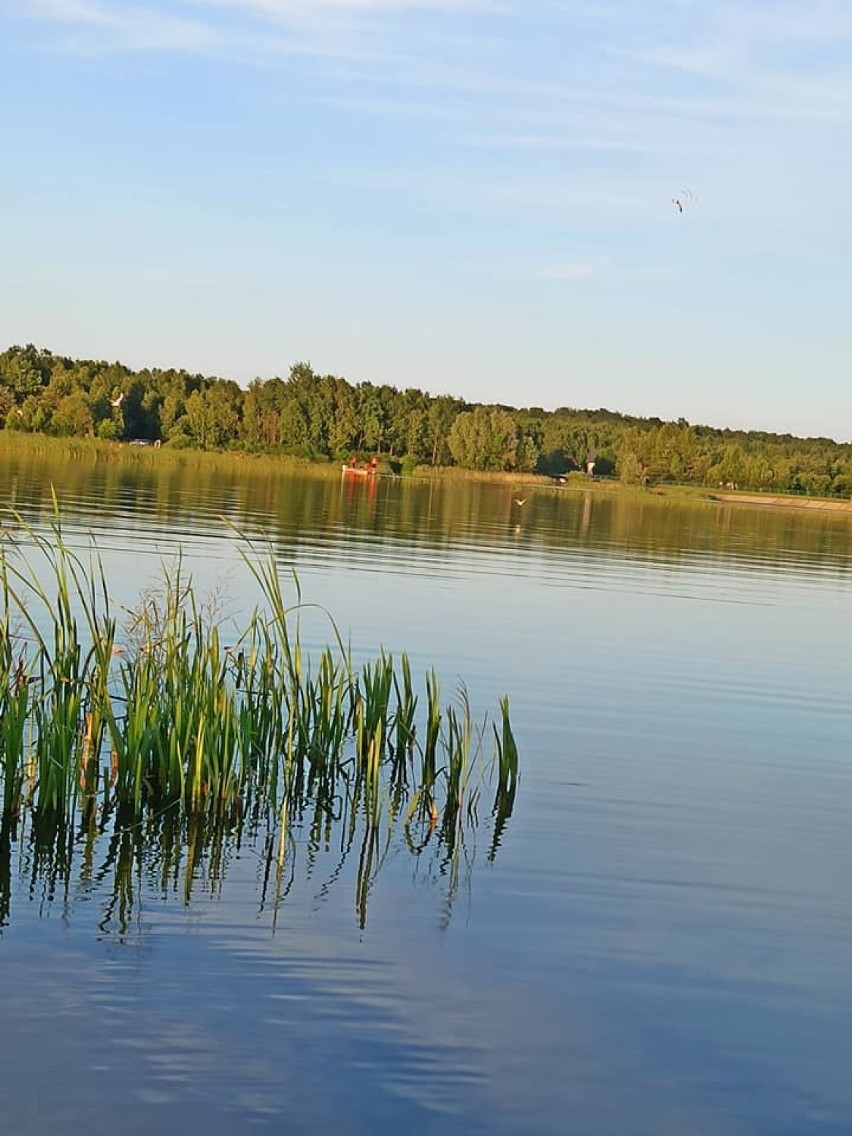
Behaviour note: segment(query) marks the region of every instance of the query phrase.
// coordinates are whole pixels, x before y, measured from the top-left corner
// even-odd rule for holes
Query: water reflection
[[[231,866],[238,860],[253,860],[257,917],[265,917],[274,931],[282,905],[298,890],[307,888],[322,902],[337,888],[351,888],[357,927],[367,927],[369,901],[387,861],[408,859],[414,884],[426,884],[437,896],[440,926],[448,925],[457,896],[472,887],[478,840],[487,839],[487,861],[494,862],[514,801],[515,787],[497,793],[492,812],[480,823],[478,807],[445,801],[440,814],[434,800],[396,774],[379,799],[361,777],[329,785],[317,794],[316,785],[295,787],[296,799],[282,806],[257,797],[246,811],[237,808],[193,814],[174,804],[147,809],[141,821],[131,808],[121,808],[109,794],[84,800],[78,816],[70,818],[27,810],[18,817],[6,814],[0,823],[0,931],[12,922],[14,897],[25,897],[45,917],[55,908],[69,919],[80,902],[94,900],[99,904],[98,931],[116,942],[129,942],[139,934],[144,897],[152,895],[190,907],[197,890],[209,898],[223,895]]]
[[[532,491],[520,514],[509,487],[377,480],[373,488],[329,478],[146,470],[122,488],[120,470],[19,467],[18,505],[51,516],[50,479],[76,511],[78,542],[93,529],[106,561],[135,593],[146,555],[187,545],[201,571],[227,563],[235,544],[221,513],[252,534],[269,533],[280,563],[297,566],[309,598],[325,602],[361,645],[372,637],[469,679],[477,705],[508,689],[524,757],[524,783],[493,873],[487,859],[500,823],[489,794],[454,863],[441,828],[423,817],[406,838],[403,805],[389,838],[390,788],[379,824],[371,826],[352,790],[321,810],[310,799],[293,814],[281,870],[278,816],[249,807],[212,825],[175,814],[145,814],[150,843],[99,806],[53,836],[28,816],[0,842],[4,1023],[16,1039],[3,1110],[11,1131],[107,1133],[119,1114],[128,1133],[202,1125],[212,1135],[285,1120],[295,1131],[391,1132],[820,1133],[845,1133],[852,1105],[848,1077],[850,806],[849,618],[852,614],[849,518],[560,490]],[[36,1098],[58,1118],[16,1124]],[[48,1085],[25,1072],[44,1062],[68,1077]],[[86,1087],[95,1080],[104,1095],[95,1108]]]
[[[447,568],[443,558],[449,550],[499,551],[516,559],[536,550],[621,550],[631,558],[676,563],[707,557],[746,565],[774,563],[814,568],[848,563],[852,552],[852,519],[844,513],[763,509],[665,497],[537,486],[528,490],[523,510],[517,509],[513,487],[464,480],[441,482],[383,478],[341,479],[334,469],[270,473],[268,465],[259,470],[246,461],[235,473],[186,457],[186,468],[174,461],[130,467],[112,462],[58,462],[45,457],[5,456],[0,462],[9,491],[7,500],[34,525],[52,516],[54,486],[65,517],[109,541],[118,520],[124,540],[135,531],[149,541],[188,545],[220,527],[222,516],[250,535],[269,535],[285,553],[317,547],[333,557],[341,528],[348,532],[346,555],[360,562],[371,559],[387,571],[416,551],[427,558],[424,567]]]

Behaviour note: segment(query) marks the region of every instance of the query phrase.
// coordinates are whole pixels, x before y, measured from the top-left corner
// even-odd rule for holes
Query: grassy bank
[[[284,472],[304,472],[319,476],[339,477],[340,463],[316,462],[288,455],[276,455],[235,450],[214,451],[102,441],[94,439],[57,438],[44,435],[0,430],[0,457],[27,459],[42,457],[54,461],[93,465],[118,465],[141,470],[172,469],[176,471],[191,471],[198,469],[228,473],[255,472],[262,475],[277,474]]]

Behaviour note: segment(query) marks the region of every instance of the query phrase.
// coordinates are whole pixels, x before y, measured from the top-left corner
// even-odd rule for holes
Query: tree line
[[[294,363],[286,377],[256,378],[245,389],[233,381],[174,369],[147,368],[135,371],[118,362],[75,360],[30,345],[13,346],[0,353],[0,425],[10,430],[121,441],[138,440],[178,447],[276,452],[318,460],[343,460],[353,455],[378,455],[405,470],[421,465],[562,475],[594,461],[594,473],[639,485],[673,483],[848,497],[852,494],[852,446],[824,438],[801,438],[756,431],[738,431],[625,415],[604,409],[586,410],[564,407],[553,410],[470,403],[460,398],[368,382],[353,384],[338,376],[316,374],[307,362]]]

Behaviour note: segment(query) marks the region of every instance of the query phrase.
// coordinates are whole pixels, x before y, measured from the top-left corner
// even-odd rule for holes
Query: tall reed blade
[[[498,771],[496,792],[492,813],[494,820],[493,834],[488,859],[493,860],[500,844],[505,827],[512,814],[518,782],[519,755],[510,721],[508,696],[503,696],[499,702],[501,717],[501,726],[500,731],[494,724],[495,750],[495,759]]]

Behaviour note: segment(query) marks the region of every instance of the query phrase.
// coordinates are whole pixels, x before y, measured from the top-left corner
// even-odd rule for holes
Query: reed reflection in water
[[[0,932],[13,921],[14,900],[35,903],[44,914],[55,904],[69,918],[80,902],[96,900],[102,912],[96,924],[103,935],[120,942],[132,936],[143,909],[143,897],[154,895],[190,907],[197,888],[209,897],[221,896],[227,885],[229,865],[236,859],[255,861],[256,914],[274,931],[281,906],[300,888],[322,902],[334,888],[351,888],[357,926],[367,927],[369,899],[387,860],[410,860],[413,882],[428,886],[439,909],[439,924],[447,924],[459,893],[471,889],[481,827],[485,829],[488,861],[494,861],[511,807],[506,801],[480,825],[477,809],[426,811],[417,805],[420,791],[399,781],[387,787],[385,809],[376,809],[362,779],[352,784],[326,785],[318,792],[296,787],[286,829],[282,830],[280,809],[256,800],[251,811],[189,813],[177,802],[139,818],[132,810],[116,808],[112,800],[89,799],[75,818],[29,811],[0,820]]]

